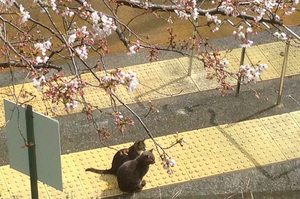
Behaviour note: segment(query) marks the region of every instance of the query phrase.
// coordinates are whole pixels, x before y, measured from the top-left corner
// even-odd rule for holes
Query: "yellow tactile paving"
[[[9,192],[2,190],[0,190],[0,195],[1,199],[11,199],[11,197],[9,193]]]
[[[28,176],[21,173],[15,170],[9,168],[9,166],[3,166],[1,168],[4,180],[5,183],[10,194],[12,198],[22,198],[27,199],[25,198],[30,198],[30,180]],[[42,198],[40,199],[48,198],[48,195],[43,183],[38,182],[39,198]]]
[[[90,173],[91,174],[87,175],[80,176],[80,180],[82,181],[83,187],[89,199],[90,198],[102,198],[110,196],[119,195],[123,193],[118,189],[118,186],[116,178],[116,177],[112,175],[102,175]]]
[[[222,126],[222,129],[231,136],[231,138],[236,140],[239,144],[244,145],[251,143],[259,142],[261,141],[270,140],[271,138],[270,134],[268,132],[264,127],[260,120],[259,119],[255,119],[253,120],[245,121],[238,123],[234,123],[227,125]]]
[[[7,186],[4,180],[2,173],[2,169],[0,169],[0,198],[3,199],[9,199],[11,198],[7,188]]]
[[[261,76],[261,79],[264,80],[275,78],[279,78],[280,76],[280,72],[282,71],[277,71],[269,60],[268,62],[268,58],[265,57],[263,53],[258,46],[253,46],[251,47],[246,49],[246,54],[244,62],[245,66],[247,64],[256,66],[256,64],[268,64],[268,68],[267,71],[263,72]],[[240,59],[241,55],[241,49],[235,49],[231,52],[234,54]]]
[[[183,138],[188,141],[182,146],[178,145],[166,150],[171,159],[175,159],[176,163],[175,167],[171,167],[173,174],[169,176],[167,170],[163,169],[159,156],[155,150],[156,163],[150,167],[149,171],[145,177],[147,183],[145,189],[151,189],[161,186],[185,182],[195,179],[261,166],[293,159],[300,158],[300,127],[297,123],[300,115],[300,110],[295,112],[246,121],[201,129],[155,138],[155,139],[162,147],[166,147],[175,142],[177,138]],[[116,150],[105,147],[97,149],[64,155],[62,155],[62,164],[63,182],[64,192],[58,191],[46,185],[39,183],[40,198],[65,199],[66,197],[83,199],[92,198],[103,198],[123,194],[118,188],[116,177],[112,175],[101,175],[89,172],[85,172],[85,168],[92,167],[106,169],[110,168],[113,155],[116,153]],[[29,177],[9,168],[7,165],[0,168],[0,190],[4,199],[10,199],[15,197],[22,198],[26,198],[30,197]],[[118,150],[129,147],[132,143],[121,144],[113,147]],[[146,143],[148,149],[155,148],[153,142],[148,139]]]
[[[298,125],[300,128],[300,111],[294,111],[296,112],[291,112],[290,114],[291,116]]]
[[[86,199],[87,197],[87,196],[82,185],[80,180],[77,178],[69,178],[63,181],[63,192],[57,190],[49,186],[45,185],[46,189],[50,199],[60,199],[71,198]]]
[[[276,43],[271,43],[260,45],[258,47],[263,53],[268,60],[279,73],[281,73],[284,57],[285,48],[285,44],[282,42],[274,42]],[[299,58],[296,58],[292,52],[290,52],[288,57],[288,61],[286,71],[286,75],[288,76],[298,74],[300,73],[300,69],[299,65],[300,63],[298,59]]]
[[[281,114],[283,115],[278,115],[260,119],[263,124],[266,128],[272,137],[274,138],[292,135],[295,134],[300,134],[300,130],[299,128],[293,119],[290,115],[291,114]]]
[[[195,86],[191,78],[184,73],[185,70],[181,63],[178,59],[173,59],[175,60],[169,60],[158,62],[155,67],[156,71],[167,86],[172,95],[176,95],[194,92],[198,91],[197,87]]]
[[[189,176],[187,175],[186,171],[183,166],[183,165],[180,160],[176,157],[176,152],[172,149],[167,150],[170,159],[177,159],[176,163],[176,167],[171,167],[173,174],[169,175],[166,170],[162,167],[161,162],[159,156],[157,152],[155,152],[156,162],[154,165],[152,165],[149,172],[156,183],[158,187],[159,186],[167,185],[176,183],[183,182],[190,180]],[[166,147],[170,146],[171,143],[167,137],[158,137],[160,138],[155,138],[156,142],[160,144],[161,146]],[[155,150],[153,142],[147,139],[146,144],[147,148],[154,148]]]
[[[284,137],[276,138],[275,141],[280,149],[287,159],[292,159],[300,157],[300,147],[299,149],[300,141],[300,135],[298,134],[294,135]]]
[[[269,141],[265,141],[254,143],[249,144],[245,146],[245,149],[253,159],[253,161],[257,163],[256,166],[269,164],[283,161],[287,160],[284,155],[278,147],[276,143],[272,140],[267,140]]]
[[[290,50],[295,57],[299,59],[300,53],[299,41],[297,40],[291,40]]]
[[[195,84],[199,90],[200,91],[211,89],[215,89],[217,86],[217,85],[216,81],[209,81],[207,78],[207,74],[202,62],[199,61],[195,59],[193,59],[192,72],[192,73],[191,77]],[[188,71],[190,59],[186,57],[182,58],[179,58],[179,60],[183,65],[185,69],[184,75],[188,73]]]
[[[140,83],[136,91],[128,94],[126,87],[120,87],[116,92],[124,102],[128,104],[137,102],[163,98],[193,92],[201,91],[211,89],[215,89],[217,85],[216,81],[211,81],[207,80],[207,68],[203,68],[203,63],[193,58],[192,77],[186,76],[189,66],[189,58],[185,57],[183,58],[175,59],[121,68],[126,71],[133,71],[138,74],[137,78]],[[269,65],[268,71],[264,72],[261,77],[264,80],[274,78],[278,78],[281,70],[283,59],[283,55],[285,44],[282,42],[275,42],[251,47],[246,50],[248,56],[245,62],[249,62],[248,57],[254,63],[258,62],[265,63]],[[11,94],[13,89],[17,90],[17,95],[27,96],[24,98],[19,98],[20,103],[33,99],[30,103],[33,107],[33,109],[53,117],[67,114],[62,104],[59,104],[56,111],[56,106],[47,101],[43,101],[40,93],[37,89],[33,87],[32,83],[28,83],[23,85],[17,85],[14,87],[5,87],[0,89],[0,112],[3,113],[3,97],[12,100],[15,98]],[[111,107],[112,102],[104,90],[99,90],[97,81],[91,73],[82,74],[83,80],[97,87],[88,87],[84,88],[85,96],[88,102],[95,108],[104,108]],[[300,59],[297,57],[299,49],[291,44],[291,51],[288,62],[288,66],[286,71],[286,75],[291,75],[300,74]],[[230,64],[226,71],[233,73],[233,77],[238,72],[239,68],[241,48],[233,50],[226,55],[226,59],[229,60]],[[77,108],[68,113],[77,113],[82,111],[83,106],[80,102]],[[229,84],[235,85],[237,82],[236,78],[228,77]],[[5,125],[4,114],[0,114],[0,126]],[[95,73],[98,78],[105,73],[102,70]],[[221,58],[225,57],[225,51],[220,51]],[[79,95],[77,101],[82,101]],[[121,105],[117,100],[115,105]]]
[[[141,101],[145,101],[169,97],[171,96],[171,94],[167,86],[158,74],[155,68],[157,64],[153,63],[152,64],[148,63],[150,64],[145,64],[134,66],[127,67],[125,68],[129,71],[130,70],[134,71],[138,74],[137,78],[140,84],[137,88],[138,94],[140,95],[136,98]]]

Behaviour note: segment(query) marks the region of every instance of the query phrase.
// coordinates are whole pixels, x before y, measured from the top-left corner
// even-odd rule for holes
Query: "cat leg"
[[[146,181],[144,180],[142,180],[140,184],[138,186],[135,191],[138,192],[142,191],[143,187],[146,185]]]

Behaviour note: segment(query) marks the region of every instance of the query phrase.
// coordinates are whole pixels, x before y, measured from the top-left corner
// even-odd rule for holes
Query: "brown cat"
[[[152,152],[153,150],[152,148],[151,150],[143,152],[142,154],[133,160],[128,161],[123,164],[122,165],[119,169],[117,173],[117,179],[119,186],[120,190],[124,192],[137,192],[142,190],[142,189],[146,184],[145,180],[143,180],[144,175],[145,176],[149,169],[149,165],[155,163],[155,158]]]
[[[146,150],[146,146],[144,142],[145,140],[144,138],[143,140],[137,141],[130,147],[129,148],[125,148],[120,150],[114,155],[111,168],[106,170],[102,170],[93,168],[88,168],[84,171],[89,171],[100,174],[111,174],[116,175],[119,168],[123,163],[129,160],[133,160],[134,159],[141,154],[142,154],[142,152]]]

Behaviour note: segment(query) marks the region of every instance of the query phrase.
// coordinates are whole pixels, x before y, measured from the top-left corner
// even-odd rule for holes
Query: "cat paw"
[[[141,185],[141,187],[144,187],[146,185],[146,181],[144,180],[142,180]]]

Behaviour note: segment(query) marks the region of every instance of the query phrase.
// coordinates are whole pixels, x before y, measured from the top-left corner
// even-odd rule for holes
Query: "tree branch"
[[[175,12],[176,8],[176,6],[174,5],[162,5],[154,4],[148,1],[146,2],[148,3],[137,0],[130,0],[132,1],[124,0],[117,0],[117,3],[135,8],[146,10],[159,11],[164,11]],[[228,16],[227,15],[224,11],[219,10],[216,6],[216,8],[208,9],[203,9],[199,7],[198,6],[198,10],[199,16],[205,16],[206,13],[208,13],[212,15],[219,14],[224,16]],[[267,18],[263,18],[258,22],[264,22],[272,24],[276,24],[281,26],[283,25],[283,21],[281,21],[274,19]],[[237,16],[239,18],[251,20],[255,21],[254,20],[255,17],[247,14],[239,14],[241,15]],[[248,5],[247,2],[242,4],[240,5]]]
[[[53,69],[57,70],[59,73],[62,69],[62,67],[52,64],[48,63],[40,63],[38,64],[34,66],[32,66],[36,69],[44,68]],[[0,63],[0,67],[6,68],[11,67],[23,67],[25,66],[24,63],[20,62],[12,61],[7,61],[9,62],[4,62]]]

